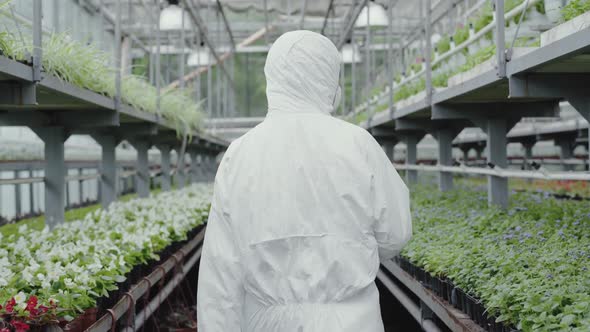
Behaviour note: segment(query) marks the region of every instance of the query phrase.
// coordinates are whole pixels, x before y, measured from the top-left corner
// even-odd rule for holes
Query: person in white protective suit
[[[264,69],[267,81],[268,114],[262,123],[231,144],[224,156],[215,179],[214,195],[205,237],[199,271],[197,306],[199,332],[338,332],[378,332],[384,329],[380,311],[378,291],[374,282],[381,260],[390,259],[399,252],[412,235],[408,190],[379,145],[367,131],[329,115],[337,107],[339,96],[340,53],[331,41],[322,35],[307,30],[284,33],[270,48]]]

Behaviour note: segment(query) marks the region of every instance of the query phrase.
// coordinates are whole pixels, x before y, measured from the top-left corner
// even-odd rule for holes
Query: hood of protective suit
[[[297,31],[282,35],[270,50],[265,68],[268,84],[269,113],[262,123],[231,144],[222,160],[215,178],[215,186],[199,271],[197,308],[199,332],[327,332],[383,332],[379,303],[379,295],[374,282],[381,260],[391,259],[409,239],[412,232],[408,190],[382,149],[366,130],[331,116],[330,112],[337,98],[340,58],[335,47],[327,38],[308,31]]]
[[[284,34],[274,42],[269,51],[264,69],[267,82],[266,90],[269,112],[313,112],[332,113],[339,102],[339,77],[341,57],[339,52],[333,43],[326,37],[310,31],[292,31]]]

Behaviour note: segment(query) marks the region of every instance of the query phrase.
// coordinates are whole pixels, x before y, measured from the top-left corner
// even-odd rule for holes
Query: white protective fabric
[[[374,282],[379,266],[379,259],[391,259],[411,237],[411,221],[408,190],[380,147],[370,134],[361,128],[330,116],[338,87],[340,56],[335,46],[326,38],[310,31],[295,31],[284,34],[272,46],[265,65],[269,109],[266,120],[230,145],[222,161],[215,180],[214,195],[201,259],[198,286],[198,328],[200,332],[324,332],[328,331],[373,332],[383,331],[378,292]]]

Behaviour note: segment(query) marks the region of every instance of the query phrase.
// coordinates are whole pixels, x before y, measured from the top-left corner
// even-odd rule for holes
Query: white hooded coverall
[[[264,69],[267,81],[268,114],[262,123],[231,144],[224,156],[215,179],[214,193],[199,270],[197,305],[199,332],[378,332],[383,331],[378,292],[374,283],[380,260],[391,259],[412,236],[408,190],[379,145],[366,130],[331,116],[337,97],[340,63],[340,53],[329,39],[309,31],[294,31],[282,35],[270,48]]]

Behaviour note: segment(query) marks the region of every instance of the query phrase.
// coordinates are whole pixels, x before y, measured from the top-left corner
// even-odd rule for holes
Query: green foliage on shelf
[[[504,11],[505,13],[509,12],[521,4],[525,0],[505,0],[504,5]],[[541,2],[543,2],[542,0]]]
[[[91,45],[84,44],[73,39],[66,33],[50,34],[43,38],[42,70],[48,74],[80,88],[85,89],[113,98],[116,94],[116,88],[115,81],[116,71],[109,63],[110,55]],[[161,96],[161,114],[175,124],[176,130],[180,133],[185,130],[196,131],[201,129],[203,114],[201,110],[201,104],[190,99],[188,93],[174,89]],[[157,95],[156,88],[146,81],[145,77],[133,75],[122,76],[121,85],[121,98],[123,102],[143,111],[151,113],[157,113]],[[30,55],[33,49],[31,38],[22,39],[18,36],[7,32],[0,32],[0,53],[7,57],[20,62],[30,64]],[[0,14],[11,16],[6,10],[7,1],[0,6]]]
[[[456,73],[460,73],[465,72],[469,70],[491,58],[495,54],[496,46],[494,45],[490,45],[480,49],[475,53],[467,58],[466,63],[459,67]]]
[[[356,124],[359,124],[367,120],[368,118],[368,113],[365,111],[358,113],[354,116],[354,121],[352,121]]]
[[[535,7],[536,11],[542,14],[546,14],[545,7],[544,1],[538,1],[535,5]]]
[[[425,80],[422,78],[413,82],[409,82],[397,88],[394,94],[394,101],[400,101],[408,98],[419,93],[420,92],[425,90]]]
[[[493,20],[493,12],[492,8],[490,4],[485,4],[481,9],[477,15],[471,21],[473,25],[475,33],[479,31],[486,26],[490,24]]]
[[[563,20],[566,22],[580,15],[590,11],[590,0],[571,0],[562,10]]]
[[[512,195],[510,208],[506,211],[487,207],[486,194],[466,187],[447,193],[442,193],[429,187],[415,187],[412,194],[414,235],[408,246],[402,251],[402,256],[435,275],[447,278],[467,292],[481,299],[488,312],[498,317],[498,321],[508,322],[525,332],[534,331],[590,331],[590,222],[590,205],[585,202],[557,200],[544,192],[529,194],[522,193]]]
[[[443,54],[450,50],[450,40],[449,36],[445,35],[443,35],[440,40],[437,44],[436,46],[438,53],[439,54]]]
[[[73,85],[99,93],[111,97],[115,96],[115,69],[108,66],[109,55],[96,48],[91,45],[85,45],[74,40],[64,32],[59,34],[53,34],[47,38],[44,37],[42,62],[43,68],[47,73]]]
[[[457,46],[461,44],[469,38],[469,28],[470,27],[466,26],[465,27],[461,27],[457,28],[453,36],[454,41]]]
[[[370,96],[372,97],[376,96],[381,93],[384,89],[384,87],[379,85],[372,87],[371,91],[370,92]]]
[[[421,62],[415,62],[417,63],[412,63],[410,66],[410,71],[408,72],[411,72],[415,74],[420,72],[422,70],[423,66]]]
[[[378,113],[382,112],[386,110],[388,110],[389,106],[386,102],[385,104],[381,104],[377,106],[374,110],[375,113]]]
[[[432,77],[433,86],[436,87],[446,87],[448,86],[449,72],[442,72]]]

